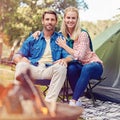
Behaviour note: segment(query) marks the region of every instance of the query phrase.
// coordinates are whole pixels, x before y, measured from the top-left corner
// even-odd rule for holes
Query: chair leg
[[[63,93],[62,97],[62,101],[65,102],[69,102],[68,87],[68,81],[65,81],[64,85],[62,89],[62,93]]]
[[[69,101],[69,92],[68,94],[69,90],[69,84],[67,79],[66,84],[66,99],[68,103]]]
[[[89,93],[93,103],[94,108],[96,105],[95,100],[96,102],[96,100],[93,94],[91,85],[90,84],[89,82],[88,86],[89,84],[89,88],[87,88],[87,90]]]
[[[93,94],[93,90],[92,92],[93,88],[94,88],[104,80],[107,78],[105,77],[100,77],[102,78],[98,79],[98,82],[92,85],[90,84],[93,84],[89,82],[87,89],[87,90],[89,93],[93,103],[93,106],[96,106],[95,100],[96,102],[95,96]]]
[[[46,93],[49,87],[50,86],[45,86],[47,87],[43,92],[44,96],[46,96]]]
[[[59,97],[62,101],[63,102],[67,102],[68,104],[69,100],[69,96],[68,89],[69,91],[68,81],[66,80],[63,87],[61,91],[62,91],[62,97],[60,94]]]
[[[58,97],[62,102],[66,102],[64,101],[65,97],[65,94],[64,85],[63,88],[62,88],[60,93]]]

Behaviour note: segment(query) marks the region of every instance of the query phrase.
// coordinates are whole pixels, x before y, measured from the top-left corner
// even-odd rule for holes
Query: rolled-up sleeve
[[[81,60],[85,57],[87,50],[89,47],[89,40],[88,35],[84,32],[82,32],[79,37],[78,40],[77,39],[74,43],[73,50],[74,48],[74,59],[77,60]]]

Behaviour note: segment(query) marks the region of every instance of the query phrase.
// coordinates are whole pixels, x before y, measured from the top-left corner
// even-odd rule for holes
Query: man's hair
[[[45,11],[42,16],[42,20],[43,18],[44,20],[45,14],[51,14],[55,15],[56,21],[58,18],[56,12],[52,10],[47,10],[49,11]]]

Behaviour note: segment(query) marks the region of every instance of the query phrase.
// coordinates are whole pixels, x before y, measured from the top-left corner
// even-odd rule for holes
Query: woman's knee
[[[83,66],[82,71],[87,72],[85,73],[89,73],[93,71],[94,71],[94,66],[91,64],[87,64]]]
[[[67,68],[68,72],[75,72],[77,69],[75,65],[74,64],[70,64],[70,66],[69,64]]]
[[[98,76],[99,77],[100,76],[102,72],[101,68],[97,65],[95,64],[97,63],[92,63],[84,65],[82,69],[82,73],[86,74],[87,77],[87,75],[90,76],[92,78],[94,76]]]

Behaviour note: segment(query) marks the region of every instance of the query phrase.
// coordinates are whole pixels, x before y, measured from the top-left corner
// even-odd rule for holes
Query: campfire
[[[33,81],[30,76],[29,72],[28,70],[28,74],[22,74],[17,78],[20,82],[22,84],[17,85],[13,84],[10,84],[6,87],[1,84],[0,87],[0,120],[4,120],[5,119],[9,120],[13,119],[22,120],[33,120],[37,119],[42,120],[77,120],[77,119],[82,113],[82,108],[78,107],[73,107],[68,105],[64,103],[55,103],[57,102],[49,103],[45,102],[43,96],[42,92],[34,85]]]

